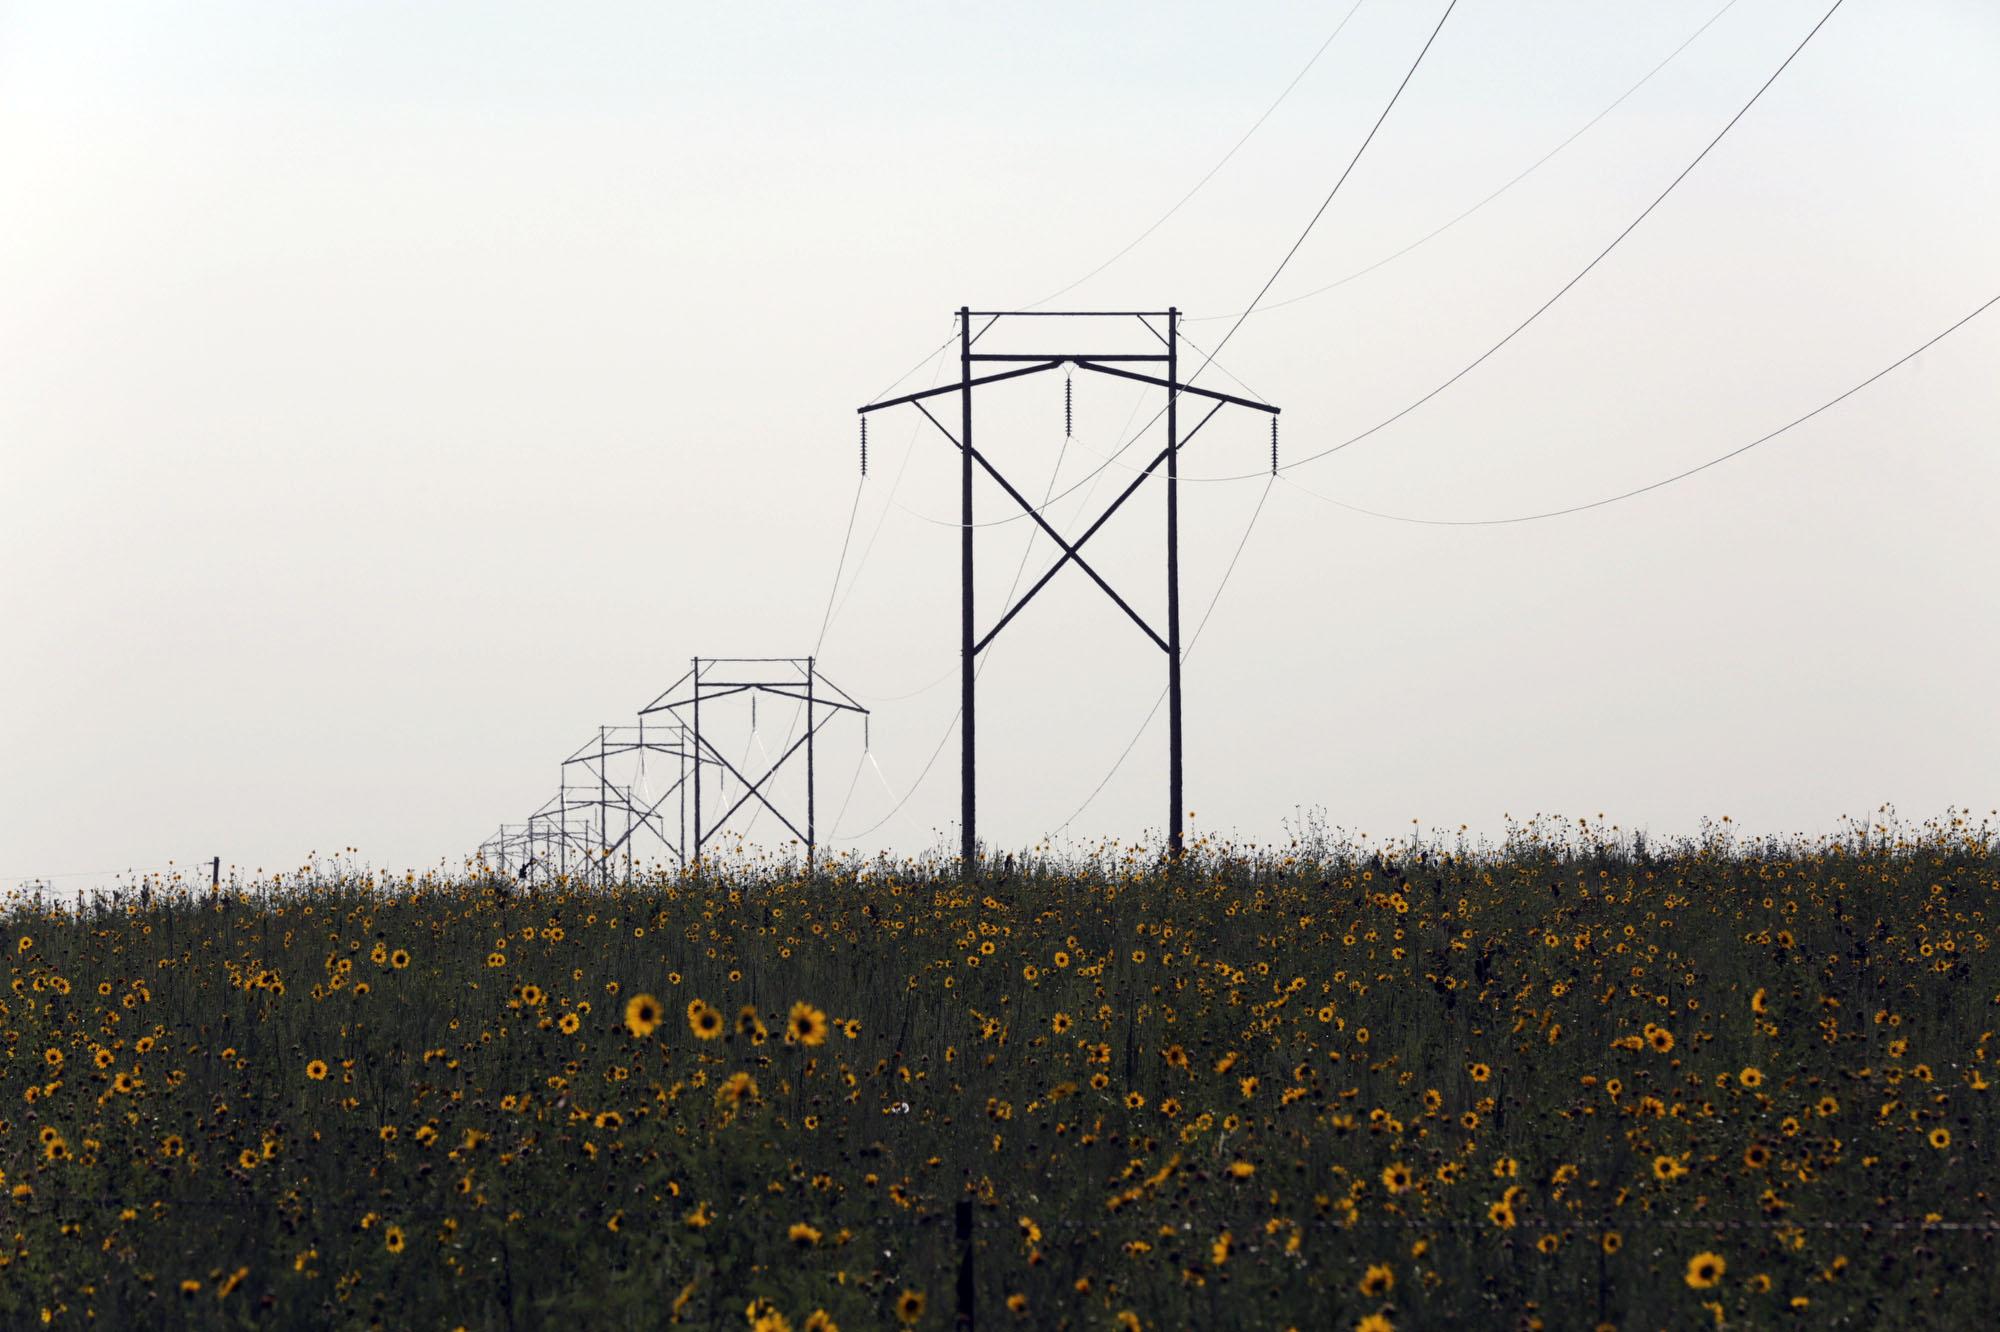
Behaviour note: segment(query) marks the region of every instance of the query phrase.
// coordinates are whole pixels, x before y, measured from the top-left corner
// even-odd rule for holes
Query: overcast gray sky
[[[453,859],[549,795],[560,756],[664,689],[694,655],[808,653],[816,642],[857,487],[854,408],[950,335],[952,310],[1031,302],[1095,269],[1179,200],[1277,97],[1351,6],[1335,5],[0,5],[0,877],[70,874],[204,857],[273,868],[350,845],[376,865]],[[1452,388],[1360,445],[1286,475],[1184,488],[1184,605],[1198,620],[1262,496],[1263,509],[1187,670],[1188,793],[1197,828],[1268,840],[1302,807],[1376,835],[1560,812],[1673,834],[1725,813],[1752,831],[1822,830],[1892,800],[1908,815],[2000,805],[1998,309],[1842,405],[1739,459],[1631,502],[1525,526],[1448,528],[1380,521],[1314,499],[1432,518],[1505,516],[1582,502],[1644,484],[1763,435],[1865,378],[2000,292],[2000,11],[1982,0],[1850,1],[1658,211],[1544,317]],[[1405,406],[1489,347],[1601,251],[1722,127],[1825,11],[1816,0],[1741,0],[1631,98],[1527,179],[1437,238],[1349,283],[1249,318],[1200,382],[1280,402],[1288,458],[1334,444]],[[1462,0],[1372,146],[1269,297],[1284,302],[1376,263],[1482,199],[1590,120],[1722,8],[1722,0]],[[869,769],[855,732],[825,733],[820,817],[851,837],[886,817],[945,734],[957,703],[956,463],[948,445],[910,414],[879,417],[823,668],[875,711]],[[1184,310],[1212,349],[1322,201],[1442,11],[1442,3],[1368,0],[1268,121],[1185,208],[1061,305]],[[981,687],[982,832],[1017,847],[1072,819],[1164,686],[1161,654],[1073,571],[1001,635]],[[1062,445],[1060,382],[1050,375],[986,392],[979,440],[1027,493],[1045,494]],[[1068,833],[1140,837],[1165,811],[1160,720]],[[1140,388],[1082,375],[1058,489],[1084,476],[1154,409]],[[1148,490],[1090,546],[1148,616],[1162,605],[1160,498]],[[956,820],[956,740],[899,812],[858,844],[920,848]],[[1255,472],[1269,455],[1262,417],[1224,416],[1187,453],[1194,475]],[[980,530],[982,621],[1017,573],[1029,523]],[[1074,531],[1124,483],[1117,464],[1050,510]]]

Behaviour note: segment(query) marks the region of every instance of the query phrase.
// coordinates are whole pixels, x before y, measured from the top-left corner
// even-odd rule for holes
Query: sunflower
[[[399,948],[392,951],[390,955],[390,966],[398,970],[405,969],[410,965],[411,957],[407,950]]]
[[[1605,1255],[1614,1255],[1622,1248],[1623,1238],[1620,1232],[1615,1230],[1604,1232],[1600,1238],[1600,1246]]]
[[[312,1059],[306,1066],[305,1073],[308,1078],[315,1081],[324,1080],[328,1075],[329,1070],[328,1065],[321,1059]]]
[[[400,1227],[392,1224],[386,1228],[384,1236],[384,1245],[387,1251],[393,1254],[400,1253],[404,1250],[406,1242],[404,1233]]]
[[[725,1102],[731,1105],[740,1105],[747,1101],[755,1101],[760,1095],[760,1089],[754,1078],[747,1072],[738,1072],[730,1075],[717,1090],[717,1103]]]
[[[808,1223],[799,1222],[791,1224],[787,1233],[788,1240],[795,1246],[802,1249],[811,1248],[819,1244],[823,1233]]]
[[[1687,1174],[1686,1167],[1675,1157],[1668,1155],[1657,1155],[1654,1159],[1652,1168],[1655,1178],[1664,1181],[1671,1181]]]
[[[829,1029],[829,1025],[826,1013],[803,1000],[793,1004],[789,1014],[786,1032],[786,1040],[809,1046],[820,1046],[825,1040]]]
[[[1752,1170],[1762,1169],[1770,1160],[1770,1151],[1763,1143],[1753,1143],[1744,1149],[1742,1160],[1745,1167]]]
[[[1359,1289],[1362,1294],[1371,1298],[1378,1298],[1387,1294],[1394,1287],[1395,1281],[1392,1268],[1387,1263],[1378,1263],[1368,1266],[1359,1282]]]
[[[1726,1262],[1721,1256],[1712,1252],[1701,1252],[1689,1260],[1684,1277],[1685,1284],[1692,1289],[1703,1290],[1709,1289],[1718,1284],[1726,1270]]]
[[[1383,1168],[1380,1178],[1386,1189],[1392,1194],[1400,1194],[1409,1190],[1412,1185],[1412,1175],[1408,1167],[1398,1162],[1392,1162]]]
[[[1669,1053],[1675,1048],[1675,1039],[1671,1031],[1663,1027],[1654,1027],[1647,1033],[1647,1040],[1652,1049],[1659,1053]]]
[[[1376,1312],[1365,1316],[1355,1325],[1355,1332],[1394,1332],[1394,1325],[1386,1315],[1380,1312]]]
[[[632,996],[625,1005],[624,1022],[629,1032],[635,1037],[644,1038],[650,1036],[660,1024],[663,1013],[658,1001],[649,993],[640,993]]]
[[[1739,1073],[1739,1081],[1744,1088],[1754,1089],[1760,1087],[1765,1079],[1761,1070],[1755,1066],[1745,1066]]]
[[[700,1040],[714,1040],[722,1034],[724,1023],[720,1012],[698,999],[689,1004],[688,1021],[692,1033]]]
[[[895,1314],[898,1320],[906,1326],[914,1326],[922,1317],[925,1311],[926,1299],[922,1292],[906,1289],[898,1297],[895,1304]]]
[[[1935,1149],[1942,1150],[1947,1148],[1951,1145],[1952,1137],[1948,1128],[1941,1126],[1930,1131],[1927,1137],[1929,1144]]]
[[[1495,1202],[1489,1206],[1488,1217],[1492,1224],[1503,1229],[1513,1229],[1518,1222],[1512,1206],[1503,1200]]]
[[[1059,1035],[1066,1034],[1071,1028],[1072,1020],[1068,1014],[1058,1011],[1051,1017],[1051,1027],[1054,1034]]]

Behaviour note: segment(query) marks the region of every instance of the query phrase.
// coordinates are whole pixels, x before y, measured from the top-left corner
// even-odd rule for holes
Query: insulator
[[[1065,435],[1066,439],[1073,437],[1073,414],[1072,381],[1066,374],[1065,383],[1065,400],[1064,404],[1065,422]]]
[[[868,470],[867,443],[867,418],[864,414],[860,419],[860,475],[865,479]]]
[[[870,714],[863,713],[864,735],[864,754],[872,752],[872,746],[870,738]]]
[[[1271,473],[1274,477],[1279,471],[1278,434],[1278,420],[1274,415],[1271,421]]]
[[[757,729],[757,698],[754,692],[751,699],[751,720],[753,735]]]

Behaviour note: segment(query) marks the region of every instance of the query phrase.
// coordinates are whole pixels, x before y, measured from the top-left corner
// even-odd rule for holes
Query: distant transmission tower
[[[861,415],[904,404],[914,405],[961,454],[961,869],[969,878],[977,867],[975,659],[1063,567],[1071,562],[1088,575],[1168,658],[1169,752],[1167,835],[1169,853],[1178,859],[1184,848],[1184,820],[1178,490],[1178,454],[1225,404],[1269,413],[1275,419],[1278,407],[1181,383],[1178,376],[1179,311],[977,312],[960,308],[960,383],[882,400],[859,408]],[[973,389],[1065,366],[1157,386],[1165,391],[1166,445],[1075,542],[1065,539],[974,444]],[[974,482],[976,469],[984,472],[1062,549],[1062,556],[980,636],[977,630],[974,601]],[[1165,465],[1165,501],[1167,622],[1164,636],[1147,623],[1079,552],[1148,477]],[[1137,321],[1163,349],[1136,353],[1107,351],[1094,341],[1077,344],[1082,348],[1026,353],[981,353],[973,348],[1000,320],[1022,318]],[[961,398],[960,429],[956,436],[924,405],[926,400],[954,392]],[[1193,428],[1181,435],[1178,408],[1182,395],[1214,403]],[[1123,367],[1136,363],[1163,364],[1165,378]],[[975,376],[974,365],[1015,363],[1016,368]],[[1094,333],[1105,324],[1086,325]],[[973,320],[985,320],[975,333]]]
[[[693,770],[683,781],[690,822],[684,823],[680,845],[683,863],[698,864],[708,842],[745,809],[768,811],[805,846],[808,866],[816,853],[817,813],[816,761],[819,732],[844,713],[866,717],[869,711],[822,674],[812,656],[793,658],[693,658],[689,671],[639,712],[641,723],[650,715],[664,714],[674,720]],[[766,750],[763,764],[748,764],[749,747],[762,744],[757,727],[757,700],[770,699],[795,718],[775,759]],[[797,757],[803,773],[802,808],[783,808],[775,779]],[[732,761],[716,743],[717,736],[728,733],[731,712],[740,725],[747,704],[749,735],[737,760]],[[705,811],[706,773],[716,780]],[[763,768],[753,779],[744,768]]]

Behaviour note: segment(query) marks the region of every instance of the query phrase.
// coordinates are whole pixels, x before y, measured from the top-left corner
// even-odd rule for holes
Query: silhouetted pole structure
[[[974,474],[970,307],[961,307],[961,490],[961,573],[962,577],[961,622],[961,866],[964,876],[971,877],[977,865],[976,806],[976,665],[974,578]]]
[[[691,682],[693,687],[692,724],[694,750],[697,760],[695,766],[692,808],[693,816],[693,851],[690,861],[698,863],[703,840],[701,795],[702,777],[699,758],[703,750],[701,727],[700,702],[701,698],[700,683],[701,659],[697,656],[692,659]]]
[[[1169,853],[1177,861],[1182,854],[1184,820],[1182,702],[1182,652],[1180,630],[1178,532],[1178,442],[1177,307],[1170,307],[1167,313],[1167,376],[1169,387],[1166,410],[1167,448],[1166,533],[1169,688]]]
[[[691,670],[639,711],[641,716],[666,713],[684,723],[681,734],[691,737],[691,745],[682,745],[681,758],[692,787],[693,827],[683,833],[684,864],[698,864],[708,841],[738,812],[753,803],[779,820],[803,846],[808,870],[815,863],[817,832],[817,731],[845,712],[866,718],[869,711],[817,669],[816,657],[789,658],[694,658]],[[758,775],[739,770],[703,731],[701,704],[740,695],[749,698],[754,739],[757,695],[768,695],[802,706],[805,732],[792,742]],[[775,793],[778,776],[803,752],[804,819],[779,807]],[[743,788],[732,802],[724,788],[724,809],[711,820],[703,811],[701,766],[713,766],[719,780],[732,775]]]
[[[961,454],[961,872],[968,878],[976,873],[979,856],[976,789],[976,657],[1067,563],[1075,563],[1168,657],[1169,748],[1167,848],[1176,859],[1184,852],[1185,803],[1183,750],[1182,657],[1179,587],[1178,454],[1225,404],[1278,415],[1276,406],[1185,384],[1178,375],[1178,311],[975,311],[960,307],[960,382],[861,406],[861,414],[899,405],[914,405]],[[1066,364],[1101,374],[1165,388],[1166,445],[1074,543],[1065,539],[974,445],[973,388],[1051,370]],[[1064,553],[981,637],[975,624],[974,467],[984,471]],[[1156,632],[1079,552],[1140,485],[1165,465],[1167,635]],[[1026,353],[979,353],[973,347],[999,320],[1011,318],[1137,319],[1165,348],[1164,352],[1129,353],[1061,351]],[[951,393],[961,396],[960,430],[956,438],[924,404],[924,400]],[[1178,402],[1186,394],[1214,404],[1185,437],[1180,432]],[[1163,363],[1165,379],[1114,363]],[[1017,363],[1015,368],[974,376],[975,363]],[[987,320],[976,333],[970,326],[974,317]],[[1153,323],[1164,318],[1164,333]]]
[[[815,658],[808,655],[806,675],[806,714],[808,721],[806,733],[806,796],[807,800],[806,833],[807,871],[811,875],[814,862],[816,827],[815,737],[817,728],[811,724],[814,714],[814,679],[816,672]]]

